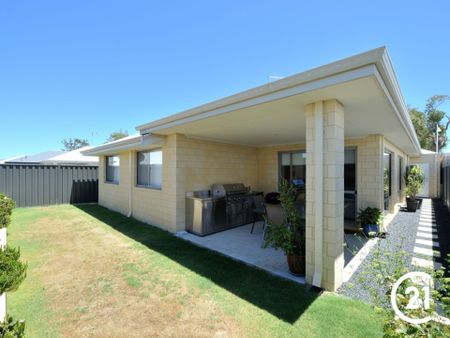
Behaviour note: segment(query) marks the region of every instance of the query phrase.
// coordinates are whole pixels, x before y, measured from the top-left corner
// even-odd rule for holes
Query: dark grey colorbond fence
[[[449,209],[450,207],[450,162],[446,164],[445,163],[441,173],[442,177],[442,190],[443,188],[442,195],[442,199]]]
[[[98,166],[92,166],[35,165],[25,164],[2,164],[0,167],[0,191],[15,200],[17,207],[39,206],[57,204],[98,202]]]

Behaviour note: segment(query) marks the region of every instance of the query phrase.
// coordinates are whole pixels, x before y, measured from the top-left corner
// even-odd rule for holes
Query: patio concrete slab
[[[177,236],[198,245],[220,253],[224,255],[258,268],[283,278],[288,279],[301,284],[305,284],[305,278],[293,276],[289,272],[286,257],[282,251],[271,248],[262,248],[262,228],[260,223],[255,225],[254,233],[250,235],[251,224],[249,224],[203,237],[185,232],[178,233]]]
[[[282,251],[271,248],[263,248],[262,229],[261,223],[257,223],[252,234],[250,234],[251,224],[242,226],[203,237],[198,236],[187,232],[179,232],[177,236],[198,245],[220,253],[224,255],[258,268],[262,269],[272,274],[303,284],[305,283],[305,278],[293,276],[289,272],[286,257]],[[356,235],[345,234],[346,247],[344,253],[346,266],[352,259],[354,265],[356,261],[352,258],[367,244],[367,238]]]

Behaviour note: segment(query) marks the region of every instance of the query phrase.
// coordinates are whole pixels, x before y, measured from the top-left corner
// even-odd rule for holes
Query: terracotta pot
[[[289,268],[289,272],[293,275],[298,276],[304,276],[305,274],[305,256],[298,255],[294,254],[290,255],[287,255],[287,260]]]

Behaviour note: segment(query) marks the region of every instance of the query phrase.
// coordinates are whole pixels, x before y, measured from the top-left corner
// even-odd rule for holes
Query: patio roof
[[[358,138],[373,134],[381,134],[411,155],[420,155],[420,147],[404,101],[386,48],[382,47],[258,87],[152,122],[141,125],[136,128],[142,134],[168,135],[175,133],[182,133],[189,137],[221,142],[257,146],[264,146],[304,142],[306,134],[304,112],[306,105],[319,100],[337,99],[345,106],[345,138]]]

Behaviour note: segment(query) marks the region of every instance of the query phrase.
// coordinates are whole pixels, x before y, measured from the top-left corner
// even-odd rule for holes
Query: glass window
[[[137,153],[137,186],[143,186],[153,188],[160,189],[162,185],[162,150],[155,150],[153,151],[145,151]]]
[[[284,178],[295,185],[300,188],[304,188],[306,180],[306,153],[302,151],[297,152],[280,153],[280,177]]]
[[[347,191],[355,191],[356,189],[356,149],[345,149],[344,156],[344,190]]]
[[[105,159],[106,165],[106,182],[119,183],[119,176],[120,160],[119,156],[106,156],[106,161]]]
[[[401,191],[402,189],[402,181],[403,163],[403,159],[400,155],[398,158],[398,170],[399,168],[398,175],[398,190]]]

